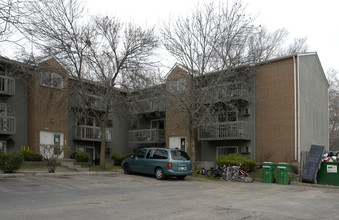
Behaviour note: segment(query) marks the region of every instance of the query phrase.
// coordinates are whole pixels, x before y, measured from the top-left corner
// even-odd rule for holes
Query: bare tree
[[[249,55],[251,58],[253,62],[258,62],[267,60],[272,57],[277,56],[277,54],[281,49],[285,40],[288,35],[288,31],[286,29],[282,28],[275,31],[271,33],[267,31],[268,30],[264,27],[259,27],[257,31],[251,34],[248,47],[249,47]]]
[[[242,64],[249,64],[250,60],[244,56],[248,51],[247,47],[249,39],[255,28],[251,23],[254,20],[249,16],[245,14],[245,7],[239,0],[233,3],[221,4],[217,6],[212,3],[204,5],[195,9],[191,16],[184,18],[180,17],[166,25],[162,32],[165,47],[177,60],[181,64],[181,68],[186,72],[181,79],[174,79],[169,83],[167,105],[170,107],[166,117],[172,113],[174,118],[176,114],[183,115],[186,120],[190,138],[189,151],[193,164],[196,158],[195,152],[196,146],[196,129],[209,123],[218,117],[218,112],[223,111],[228,108],[239,108],[231,104],[227,106],[221,105],[222,101],[230,94],[225,84],[239,82],[245,79],[249,82],[250,77],[249,68],[244,68],[237,70]],[[218,72],[210,73],[214,71]]]
[[[335,69],[330,69],[327,73],[327,77],[329,84],[329,122],[330,144],[330,149],[333,150],[339,150],[339,80],[337,79],[338,73]]]
[[[128,89],[135,85],[139,85],[141,81],[147,80],[146,69],[154,64],[151,59],[154,50],[157,46],[157,39],[153,33],[153,29],[143,29],[132,24],[125,24],[114,18],[97,16],[88,19],[84,17],[84,8],[81,2],[76,0],[61,0],[45,1],[41,0],[26,4],[26,9],[34,12],[32,16],[26,18],[27,25],[22,27],[24,31],[30,39],[34,39],[34,43],[43,55],[55,56],[69,72],[72,78],[75,82],[70,89],[81,101],[83,105],[79,105],[81,114],[92,115],[101,128],[100,135],[101,140],[100,157],[100,167],[105,168],[106,127],[109,115],[118,110],[126,100],[124,95]],[[93,101],[93,94],[101,100]],[[100,108],[96,107],[94,103],[100,103]]]

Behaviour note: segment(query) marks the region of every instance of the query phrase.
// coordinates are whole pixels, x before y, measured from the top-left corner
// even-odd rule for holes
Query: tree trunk
[[[106,128],[105,126],[101,126],[101,139],[100,156],[100,165],[101,169],[105,169],[106,167],[105,160],[105,156],[106,140],[106,131],[105,133]]]
[[[196,158],[195,151],[195,135],[194,128],[190,127],[189,129],[190,135],[190,145],[189,143],[190,149],[190,156],[192,164],[192,170],[195,170],[195,162]]]

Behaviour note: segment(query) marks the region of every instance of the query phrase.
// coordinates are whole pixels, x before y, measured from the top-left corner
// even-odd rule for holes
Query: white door
[[[40,133],[40,144],[43,145],[60,145],[60,147],[63,147],[64,139],[64,134],[62,133],[58,133],[42,131]],[[60,158],[64,158],[64,153],[63,151],[59,157]],[[45,152],[42,152],[42,148],[40,146],[40,153],[42,154]],[[51,150],[50,154],[53,152]],[[49,155],[45,155],[48,156],[50,156]]]
[[[184,137],[170,137],[169,140],[169,148],[177,148],[182,150],[184,151],[188,150],[186,148],[186,138]]]

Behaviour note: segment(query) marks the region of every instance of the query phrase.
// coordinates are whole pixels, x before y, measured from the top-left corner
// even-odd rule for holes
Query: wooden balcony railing
[[[134,103],[133,112],[134,113],[136,114],[141,113],[147,113],[161,111],[165,111],[165,99],[162,99],[156,98],[154,99],[149,99],[139,100]]]
[[[99,96],[94,95],[86,94],[86,98],[89,104],[90,105],[86,105],[84,101],[79,94],[76,94],[72,99],[71,106],[77,108],[77,107],[84,108],[89,108],[100,111],[105,111],[105,103],[103,98]]]
[[[15,134],[16,130],[16,119],[15,117],[5,116],[0,116],[0,134],[6,134],[10,135]]]
[[[203,97],[205,103],[218,102],[224,101],[241,100],[246,100],[248,101],[250,93],[250,90],[248,85],[244,83],[237,83],[223,84],[216,86],[218,87],[212,88],[208,87],[201,90],[202,94],[201,93],[201,97]]]
[[[0,76],[0,94],[13,96],[15,93],[15,79],[11,77],[4,76]]]
[[[95,141],[100,142],[101,140],[101,128],[99,127],[88,126],[82,125],[78,125],[80,126],[75,126],[73,129],[73,139],[78,140],[91,141]],[[106,129],[106,142],[111,142],[112,140],[112,130],[110,129]]]
[[[133,144],[144,143],[165,143],[165,130],[161,129],[144,129],[142,130],[132,130],[128,132],[128,139],[129,143],[135,143]]]
[[[198,129],[198,140],[203,141],[225,140],[251,140],[251,133],[247,122],[237,121],[238,122],[233,122],[215,123],[210,125],[203,128]]]

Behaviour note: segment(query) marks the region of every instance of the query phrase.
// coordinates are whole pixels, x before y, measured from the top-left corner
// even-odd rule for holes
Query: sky
[[[248,12],[254,16],[257,16],[255,23],[266,26],[269,31],[273,31],[280,28],[286,28],[289,32],[288,44],[295,38],[307,37],[307,42],[309,47],[309,51],[317,52],[325,72],[332,68],[336,69],[339,73],[339,61],[338,57],[339,47],[339,0],[325,0],[323,1],[315,0],[243,0],[247,5]],[[94,14],[98,13],[111,16],[115,16],[124,21],[130,21],[142,25],[150,26],[160,25],[164,22],[179,15],[184,15],[190,13],[197,3],[209,0],[87,0],[87,4],[89,9],[89,13]]]

